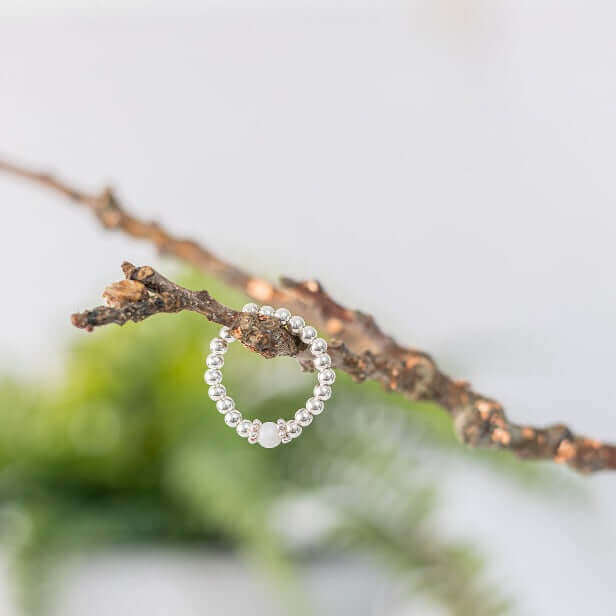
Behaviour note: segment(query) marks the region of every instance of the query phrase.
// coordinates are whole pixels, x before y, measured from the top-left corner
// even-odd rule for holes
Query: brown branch
[[[91,211],[105,228],[123,231],[132,237],[148,240],[162,252],[183,260],[241,290],[257,301],[286,307],[301,314],[331,336],[329,351],[336,369],[346,372],[356,381],[376,380],[389,391],[397,392],[412,400],[430,400],[438,403],[452,415],[455,432],[462,441],[472,446],[508,450],[525,459],[553,459],[583,473],[616,468],[616,447],[574,433],[565,425],[555,425],[544,428],[514,424],[508,420],[500,403],[472,391],[468,383],[452,379],[440,371],[434,361],[428,354],[402,346],[382,332],[372,317],[344,307],[333,300],[316,281],[297,282],[287,278],[282,279],[279,287],[226,263],[193,241],[173,236],[154,222],[144,222],[127,213],[109,188],[97,195],[78,191],[49,175],[35,173],[0,160],[0,169],[30,180],[64,195]],[[173,283],[148,266],[138,268],[126,263],[122,266],[127,280],[109,286],[104,293],[108,305],[71,316],[74,325],[88,330],[111,323],[137,322],[158,313],[171,313],[187,310],[197,312],[210,320],[230,327],[234,335],[250,349],[266,357],[285,355],[295,357],[305,369],[312,369],[304,345],[275,319],[240,313],[219,303],[205,291],[191,291]]]
[[[122,326],[128,321],[139,322],[158,313],[175,313],[185,310],[196,312],[211,321],[229,327],[233,333],[245,346],[267,358],[279,356],[296,356],[307,346],[285,328],[281,327],[278,319],[239,312],[223,305],[211,297],[207,291],[192,291],[170,281],[149,266],[138,267],[126,262],[121,265],[126,279],[108,286],[103,294],[107,304],[85,312],[73,314],[70,319],[74,326],[91,331],[96,327],[114,323]]]

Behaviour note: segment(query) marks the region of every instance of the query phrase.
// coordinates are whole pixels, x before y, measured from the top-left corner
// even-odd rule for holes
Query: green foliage
[[[368,384],[359,387],[340,375],[335,396],[324,415],[290,446],[269,450],[252,447],[227,428],[207,397],[202,375],[206,345],[217,329],[195,314],[155,317],[141,324],[95,332],[74,346],[62,377],[53,387],[5,380],[0,387],[0,500],[5,542],[14,548],[24,589],[24,604],[35,613],[44,587],[46,566],[59,554],[115,543],[172,541],[237,550],[246,554],[282,586],[292,584],[294,564],[301,558],[334,552],[368,552],[396,570],[412,592],[421,592],[447,606],[452,614],[498,614],[506,610],[493,589],[482,589],[477,558],[468,549],[443,542],[430,519],[436,501],[419,455],[468,455],[452,440],[450,420],[432,405],[410,403]],[[227,354],[226,384],[246,416],[273,419],[288,416],[305,398],[313,377],[299,374],[292,360],[262,361],[234,344]],[[301,541],[281,529],[292,527],[284,513],[305,502],[322,514]],[[218,296],[237,306],[243,301],[209,281],[194,278],[186,284],[211,288]]]

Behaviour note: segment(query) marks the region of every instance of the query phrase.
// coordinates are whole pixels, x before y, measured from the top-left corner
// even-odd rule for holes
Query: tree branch
[[[212,298],[207,291],[192,291],[170,281],[149,266],[136,267],[125,261],[122,266],[126,279],[108,286],[102,294],[108,304],[85,312],[73,314],[70,321],[77,327],[91,331],[96,327],[113,323],[122,325],[128,321],[139,322],[158,313],[175,313],[185,310],[195,312],[216,323],[228,326],[236,337],[251,350],[267,358],[282,356],[296,357],[306,348],[305,344],[280,325],[277,319],[239,312],[225,306]]]
[[[452,415],[455,432],[462,441],[472,446],[510,450],[522,459],[551,459],[581,472],[616,470],[616,446],[575,434],[566,426],[558,424],[543,428],[515,424],[508,420],[500,403],[473,391],[467,382],[452,379],[443,373],[428,354],[399,344],[379,328],[373,318],[358,311],[346,308],[332,299],[317,281],[298,282],[282,277],[279,287],[252,275],[220,259],[195,242],[173,236],[156,223],[142,221],[127,213],[111,190],[107,188],[99,194],[83,193],[49,175],[36,173],[0,160],[0,169],[52,189],[91,211],[105,228],[124,232],[132,237],[149,241],[163,253],[172,255],[222,280],[260,302],[286,307],[301,314],[332,337],[328,348],[335,368],[348,373],[357,382],[376,380],[387,390],[400,393],[411,400],[429,400],[438,403]],[[230,327],[234,335],[248,348],[266,357],[285,356],[296,357],[304,369],[313,370],[305,345],[274,318],[240,313],[219,303],[205,291],[190,291],[170,281],[149,266],[138,267],[125,263],[123,268],[126,279],[108,286],[104,294],[107,304],[72,316],[73,325],[88,330],[111,323],[122,325],[129,320],[139,322],[157,313],[172,313],[188,310],[199,313],[209,320]]]

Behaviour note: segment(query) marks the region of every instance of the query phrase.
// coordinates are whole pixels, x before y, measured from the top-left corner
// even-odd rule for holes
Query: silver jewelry
[[[250,420],[244,419],[241,412],[235,408],[235,401],[227,394],[226,387],[222,385],[224,358],[228,345],[235,340],[228,327],[222,327],[218,335],[210,343],[210,353],[206,359],[207,370],[204,375],[204,380],[209,386],[208,395],[216,404],[216,408],[224,417],[225,423],[236,430],[237,434],[252,444],[259,443],[262,447],[273,448],[282,443],[288,443],[302,433],[302,429],[310,425],[314,417],[324,411],[325,403],[332,395],[332,386],[335,380],[335,373],[331,366],[331,358],[327,353],[327,343],[323,338],[319,338],[315,328],[306,324],[303,318],[297,315],[293,316],[286,308],[275,309],[270,306],[259,306],[250,302],[243,307],[242,312],[267,316],[276,318],[294,334],[299,336],[309,347],[317,374],[317,383],[314,388],[312,397],[307,400],[306,406],[296,411],[293,419],[288,420],[280,419],[275,422],[262,422],[258,419]]]

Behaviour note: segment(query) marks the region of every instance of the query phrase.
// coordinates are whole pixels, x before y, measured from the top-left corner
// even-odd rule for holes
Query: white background
[[[155,3],[3,2],[2,12],[37,17],[4,17],[0,23],[0,154],[57,172],[88,189],[111,182],[134,211],[198,240],[259,274],[318,277],[335,296],[374,315],[402,341],[431,351],[446,369],[503,401],[513,419],[540,424],[564,420],[583,433],[616,442],[616,384],[612,376],[616,328],[614,174],[616,81],[615,9],[612,3],[450,0],[367,3]],[[478,474],[462,475],[446,489],[446,525],[480,543],[498,577],[518,596],[521,614],[609,614],[614,597],[616,476],[603,475],[580,481],[588,485],[587,506],[536,501]],[[99,230],[89,216],[54,196],[0,176],[2,280],[9,302],[0,302],[0,341],[4,371],[56,371],[68,337],[83,335],[70,329],[67,314],[96,303],[103,285],[118,277],[120,262],[160,263],[150,246]]]

